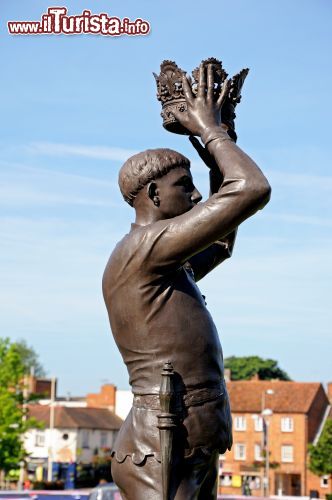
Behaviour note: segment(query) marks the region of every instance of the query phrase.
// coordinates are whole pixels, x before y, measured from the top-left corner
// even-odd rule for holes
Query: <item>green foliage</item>
[[[27,344],[25,340],[20,340],[16,342],[17,348],[21,358],[26,368],[26,373],[30,373],[33,368],[33,374],[37,377],[45,377],[46,373],[38,358],[38,355],[32,347]]]
[[[332,419],[328,419],[325,424],[322,433],[316,446],[312,445],[309,445],[309,467],[312,472],[317,475],[327,475],[332,474]]]
[[[248,380],[257,374],[260,380],[269,380],[274,379],[287,380],[291,380],[287,373],[280,368],[277,361],[270,359],[263,359],[258,356],[238,357],[232,356],[224,359],[224,367],[231,370],[231,380]]]
[[[22,436],[27,429],[36,424],[34,420],[26,418],[26,411],[23,404],[24,376],[26,368],[16,343],[11,343],[9,339],[0,338],[0,470],[8,471],[13,468],[17,467],[19,461],[24,458],[25,453],[22,441]]]

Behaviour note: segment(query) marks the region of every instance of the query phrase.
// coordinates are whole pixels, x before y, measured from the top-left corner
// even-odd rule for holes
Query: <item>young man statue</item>
[[[223,376],[223,354],[216,328],[196,282],[231,255],[237,226],[267,203],[270,196],[270,186],[259,168],[230,138],[225,127],[220,120],[220,112],[227,90],[227,81],[217,101],[213,98],[214,82],[212,68],[200,66],[197,94],[195,97],[187,78],[183,76],[183,87],[188,108],[186,113],[177,113],[176,118],[192,134],[200,137],[213,161],[211,194],[207,201],[200,203],[201,197],[193,182],[188,159],[174,151],[166,149],[148,150],[131,157],[121,168],[119,179],[120,189],[126,201],[136,210],[136,220],[129,233],[117,245],[108,262],[103,279],[103,291],[113,334],[128,370],[134,396],[133,407],[121,429],[115,444],[112,466],[113,477],[125,500],[143,500],[162,499],[162,488],[158,423],[160,375],[164,363],[170,360],[174,368],[175,408],[179,421],[174,436],[174,453],[169,497],[176,500],[202,499],[207,500],[217,498],[218,455],[231,448],[232,441],[230,409]]]

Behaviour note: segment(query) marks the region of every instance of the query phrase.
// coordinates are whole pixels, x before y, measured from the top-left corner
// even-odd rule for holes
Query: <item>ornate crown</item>
[[[187,105],[182,86],[182,76],[185,72],[179,68],[174,61],[165,60],[161,63],[159,76],[153,73],[157,84],[157,99],[162,103],[162,110],[161,115],[163,119],[163,125],[168,131],[180,134],[185,134],[189,135],[189,131],[177,121],[172,112],[175,109],[181,112],[187,112]],[[228,94],[221,110],[221,119],[233,132],[234,137],[237,138],[234,130],[235,108],[241,99],[241,90],[249,69],[243,69],[231,79]],[[228,75],[222,66],[222,62],[214,58],[210,58],[202,61],[203,66],[212,65],[214,77],[214,98],[217,100],[220,94],[223,83]],[[199,68],[195,68],[192,72],[192,79],[190,79],[193,94],[196,95],[199,76]]]

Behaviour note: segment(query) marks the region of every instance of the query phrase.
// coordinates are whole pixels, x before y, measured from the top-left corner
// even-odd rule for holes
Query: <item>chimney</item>
[[[86,400],[87,402],[87,407],[100,408],[106,408],[114,412],[115,408],[116,386],[112,384],[106,384],[101,387],[100,393],[95,394],[93,393],[87,394]]]
[[[52,380],[44,378],[38,378],[31,374],[25,377],[26,390],[28,395],[35,394],[33,395],[39,396],[40,399],[47,399],[51,397],[51,390]],[[57,381],[56,379],[55,386],[55,396],[56,398]]]

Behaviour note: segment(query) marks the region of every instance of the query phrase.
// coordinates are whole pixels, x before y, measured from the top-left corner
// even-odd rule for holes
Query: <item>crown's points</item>
[[[217,88],[214,90],[219,90],[222,84],[228,75],[222,67],[222,61],[212,57],[201,61],[200,66],[196,68],[192,71],[192,75],[195,82],[197,85],[199,78],[199,72],[200,68],[204,68],[208,66],[212,66],[212,68],[214,75],[214,81]]]
[[[161,73],[166,73],[173,72],[178,73],[182,72],[181,68],[179,68],[175,62],[170,60],[165,60],[161,63],[160,68]]]
[[[232,102],[235,105],[239,103],[241,99],[241,91],[245,80],[248,74],[249,70],[248,68],[245,68],[235,75],[233,77],[231,80],[230,88],[229,93],[229,98]]]
[[[155,75],[157,86],[157,99],[162,102],[163,107],[168,103],[174,101],[185,100],[182,85],[182,80],[183,70],[179,68],[175,62],[168,60],[164,60],[160,66],[160,75]],[[169,116],[170,120],[173,121],[175,120],[173,116]],[[164,114],[167,116],[167,113]]]
[[[201,61],[202,66],[210,64],[214,64],[218,66],[222,66],[222,61],[219,60],[213,57],[206,59]]]
[[[177,63],[176,65],[175,61],[168,60],[164,60],[163,62],[162,60],[161,67],[162,69],[162,66],[167,65],[173,65],[177,67]]]

